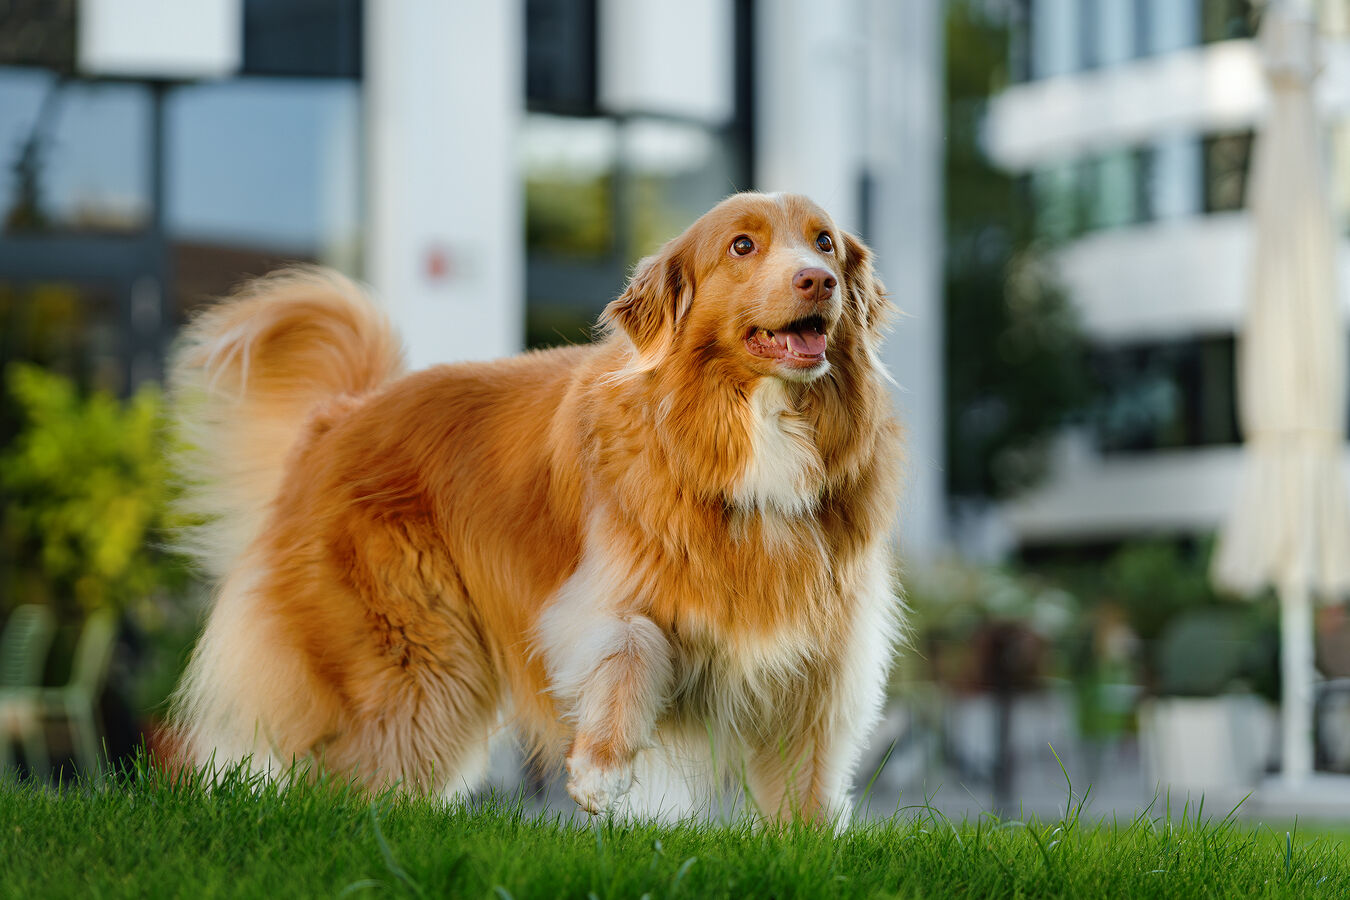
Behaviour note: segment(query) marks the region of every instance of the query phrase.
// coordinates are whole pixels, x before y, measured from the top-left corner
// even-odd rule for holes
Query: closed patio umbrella
[[[1221,533],[1212,573],[1217,584],[1248,595],[1274,585],[1280,597],[1281,629],[1283,775],[1287,782],[1305,781],[1312,769],[1313,598],[1336,600],[1350,588],[1350,504],[1343,476],[1346,397],[1345,329],[1334,277],[1335,242],[1313,86],[1317,74],[1316,33],[1310,4],[1285,1],[1268,3],[1260,36],[1269,84],[1268,116],[1255,144],[1249,194],[1254,233],[1247,311],[1238,346],[1238,392],[1246,459],[1237,505]]]

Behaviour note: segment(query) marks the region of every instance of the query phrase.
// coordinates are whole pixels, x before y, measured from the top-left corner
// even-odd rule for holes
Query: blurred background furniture
[[[16,737],[24,742],[26,761],[32,773],[45,775],[50,766],[44,729],[50,720],[64,720],[70,735],[73,756],[83,774],[96,780],[101,778],[103,770],[99,748],[100,727],[97,710],[98,699],[105,683],[113,651],[117,628],[116,617],[112,610],[103,609],[90,614],[84,625],[73,656],[69,679],[63,687],[44,687],[32,683],[5,693],[0,699],[0,716],[4,724],[6,748]],[[36,674],[40,680],[40,665]]]
[[[48,761],[45,739],[40,722],[35,723],[25,713],[35,701],[42,680],[44,664],[54,631],[54,621],[47,607],[29,604],[17,607],[11,615],[0,638],[0,767],[7,771],[14,765],[13,746],[16,741],[24,745],[24,760],[30,771],[45,773]]]

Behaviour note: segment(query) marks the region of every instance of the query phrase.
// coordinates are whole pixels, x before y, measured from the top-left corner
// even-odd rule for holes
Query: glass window
[[[1032,75],[1037,79],[1072,73],[1081,66],[1081,36],[1078,0],[1032,0],[1031,31]]]
[[[1253,36],[1256,16],[1251,0],[1202,0],[1201,15],[1201,40],[1208,42],[1249,38]]]
[[[0,162],[7,176],[0,184],[0,213],[8,233],[72,232],[131,232],[147,227],[150,211],[150,173],[149,164],[151,100],[146,86],[127,83],[64,81],[48,71],[0,67]]]
[[[594,0],[527,0],[531,28],[526,28],[526,87],[528,95],[520,164],[525,177],[526,282],[526,344],[533,347],[586,340],[602,307],[620,292],[635,262],[677,234],[729,193],[747,187],[750,119],[748,97],[752,35],[751,3],[697,3],[700,23],[721,22],[719,34],[731,38],[718,68],[717,115],[670,105],[671,95],[646,91],[641,84],[596,84],[609,58],[596,41],[597,10],[604,11]],[[664,19],[639,16],[640,24],[659,36]]]
[[[1125,62],[1134,56],[1136,48],[1135,33],[1137,0],[1100,0],[1099,4],[1090,3],[1086,6],[1097,8],[1095,42],[1096,46],[1095,53],[1098,64],[1108,66]]]
[[[243,75],[360,78],[362,73],[362,0],[243,0]]]
[[[360,83],[349,79],[243,78],[229,81],[177,87],[168,96],[166,114],[166,222],[173,254],[169,317],[179,321],[196,302],[226,292],[246,276],[259,275],[289,261],[319,262],[359,276],[362,267]]]
[[[1203,192],[1201,186],[1203,181],[1201,143],[1196,138],[1183,135],[1172,135],[1159,140],[1153,145],[1148,190],[1152,217],[1156,219],[1170,219],[1194,214],[1200,210]]]
[[[1206,212],[1221,212],[1241,209],[1245,204],[1245,190],[1252,143],[1252,132],[1208,136],[1203,143],[1204,181],[1204,208]]]
[[[1102,21],[1101,16],[1102,11],[1099,2],[1082,3],[1076,8],[1077,18],[1079,68],[1086,69],[1094,68],[1102,63],[1100,42]]]
[[[358,83],[343,79],[250,79],[182,87],[171,94],[168,115],[168,225],[175,240],[268,250],[297,257],[339,263],[350,257],[359,242],[360,140],[360,91]]]
[[[1146,16],[1149,30],[1147,46],[1151,53],[1163,53],[1195,46],[1199,41],[1199,0],[1144,0],[1148,5]]]
[[[31,66],[70,71],[75,59],[78,8],[84,4],[65,0],[12,0],[0,4],[0,65]]]
[[[526,251],[555,257],[596,258],[612,254],[615,242],[615,205],[614,178],[619,152],[617,122],[603,118],[574,118],[532,113],[526,117],[523,135],[523,160],[526,212]]]
[[[533,111],[549,111],[563,114],[592,115],[597,112],[598,67],[597,0],[525,0],[525,89],[528,108]]]
[[[1148,146],[1120,148],[1095,156],[1062,162],[1031,172],[1026,187],[1037,236],[1055,242],[1071,240],[1088,230],[1113,228],[1204,213],[1226,212],[1243,209],[1252,142],[1250,131],[1201,137],[1170,135]],[[1335,185],[1338,211],[1350,217],[1350,161],[1350,124],[1336,134]]]
[[[1228,335],[1167,342],[1097,348],[1092,355],[1092,366],[1099,385],[1099,400],[1089,416],[1101,450],[1109,454],[1234,444],[1239,440],[1235,394],[1234,339]]]
[[[1034,204],[1035,228],[1038,237],[1054,242],[1060,242],[1071,239],[1082,231],[1082,203],[1084,166],[1076,163],[1063,163],[1033,172],[1031,186]]]
[[[1096,228],[1109,228],[1125,226],[1137,222],[1140,216],[1138,183],[1140,179],[1139,164],[1139,155],[1131,150],[1118,150],[1105,155],[1096,161],[1094,168],[1095,176],[1092,183],[1090,226]]]
[[[1031,56],[1031,0],[1010,0],[1008,11],[1009,33],[1009,59],[1010,79],[1015,83],[1025,82],[1033,78]]]
[[[68,373],[83,382],[121,393],[158,374],[166,340],[187,306],[290,259],[319,261],[359,274],[361,231],[361,86],[354,78],[242,78],[221,82],[166,85],[72,78],[74,21],[64,1],[37,15],[38,3],[22,4],[37,16],[17,32],[0,36],[0,59],[51,68],[0,67],[0,233],[24,237],[7,245],[0,284],[0,361],[25,358]],[[245,68],[309,75],[359,72],[359,0],[245,0]],[[164,234],[153,228],[157,180],[162,187]]]
[[[633,264],[685,228],[736,187],[733,171],[738,157],[727,131],[691,122],[653,118],[573,118],[531,113],[526,122],[523,165],[526,182],[526,242],[528,258],[527,345],[538,346],[585,339],[599,311],[620,289]]]
[[[1150,45],[1152,29],[1151,0],[1132,0],[1133,30],[1132,54],[1136,57],[1143,57],[1148,55],[1153,51]]]
[[[1151,222],[1158,218],[1154,202],[1153,187],[1155,176],[1156,156],[1152,147],[1138,147],[1130,152],[1134,175],[1133,181],[1135,222]]]
[[[629,168],[633,189],[628,201],[632,208],[633,236],[628,252],[631,263],[655,250],[734,190],[733,154],[718,132],[694,124],[656,120],[634,120],[624,130],[623,139],[626,164]]]

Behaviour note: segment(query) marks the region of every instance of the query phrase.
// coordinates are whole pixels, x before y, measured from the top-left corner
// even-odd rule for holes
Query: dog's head
[[[627,335],[636,350],[635,370],[653,370],[680,347],[740,380],[766,376],[797,382],[813,382],[829,370],[832,359],[860,344],[869,346],[878,336],[887,301],[872,271],[869,251],[859,240],[841,231],[821,208],[800,195],[744,193],[728,197],[654,255],[640,262],[624,293],[607,307],[601,321]]]

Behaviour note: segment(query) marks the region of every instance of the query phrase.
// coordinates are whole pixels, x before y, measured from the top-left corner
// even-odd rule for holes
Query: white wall
[[[1162,132],[1182,130],[1195,134],[1215,129],[1247,127],[1256,120],[1265,103],[1265,85],[1256,45],[1250,41],[1233,41],[1157,56],[1068,77],[1018,84],[1002,92],[991,103],[985,133],[987,150],[996,161],[1012,170],[1024,170],[1040,164],[1093,151],[1146,141]]]
[[[1151,141],[1162,136],[1250,128],[1264,117],[1268,92],[1257,42],[1235,40],[1188,48],[1063,77],[1028,82],[1010,87],[992,99],[984,132],[986,148],[994,160],[1010,170],[1019,171],[1092,152]],[[1322,69],[1316,85],[1318,105],[1329,121],[1350,116],[1350,39],[1332,39],[1322,43]]]
[[[414,368],[442,361],[491,358],[518,351],[523,341],[523,231],[516,144],[523,104],[523,1],[482,2],[466,0],[370,0],[366,6],[365,88],[366,96],[368,229],[365,273],[400,327]]]
[[[1005,522],[1020,542],[1109,540],[1137,533],[1210,533],[1230,515],[1240,484],[1243,457],[1241,447],[1226,446],[1101,458],[1084,449],[1075,461],[1058,460],[1051,465],[1051,477],[1044,483],[1000,508]]]
[[[757,25],[756,170],[759,190],[804,193],[819,202],[845,230],[870,229],[865,236],[875,253],[879,272],[899,312],[884,349],[884,362],[897,382],[893,397],[907,431],[906,496],[899,527],[900,551],[905,564],[923,564],[941,552],[948,540],[943,471],[941,233],[942,21],[940,0],[849,0],[837,3],[782,0],[760,6]],[[864,172],[871,175],[870,222],[862,222],[861,196]]]
[[[79,0],[76,18],[77,68],[86,75],[138,78],[190,79],[227,77],[236,73],[242,58],[243,0],[194,0],[188,4],[179,0]]]
[[[1057,270],[1083,321],[1084,329],[1095,339],[1110,341],[1156,340],[1198,334],[1236,333],[1241,324],[1247,297],[1252,238],[1249,215],[1239,212],[1188,217],[1144,226],[1101,231],[1072,242],[1056,254]],[[1340,280],[1343,303],[1350,312],[1350,242],[1342,240],[1340,252]]]
[[[907,490],[901,527],[901,552],[907,565],[929,562],[946,549],[949,537],[944,465],[942,163],[943,129],[943,4],[938,0],[868,0],[866,16],[869,100],[863,132],[867,137],[867,162],[874,184],[869,240],[876,253],[879,273],[899,311],[884,349],[884,359],[897,384],[893,395],[907,430]]]
[[[600,32],[599,85],[601,105],[608,111],[658,113],[686,116],[718,125],[729,120],[733,112],[734,19],[730,0],[600,0],[598,12]]]
[[[758,190],[795,192],[809,196],[826,209],[842,228],[856,230],[859,224],[858,184],[865,144],[862,85],[867,73],[858,9],[866,0],[842,0],[828,4],[809,0],[782,0],[760,4],[756,12],[756,154],[754,162]]]

